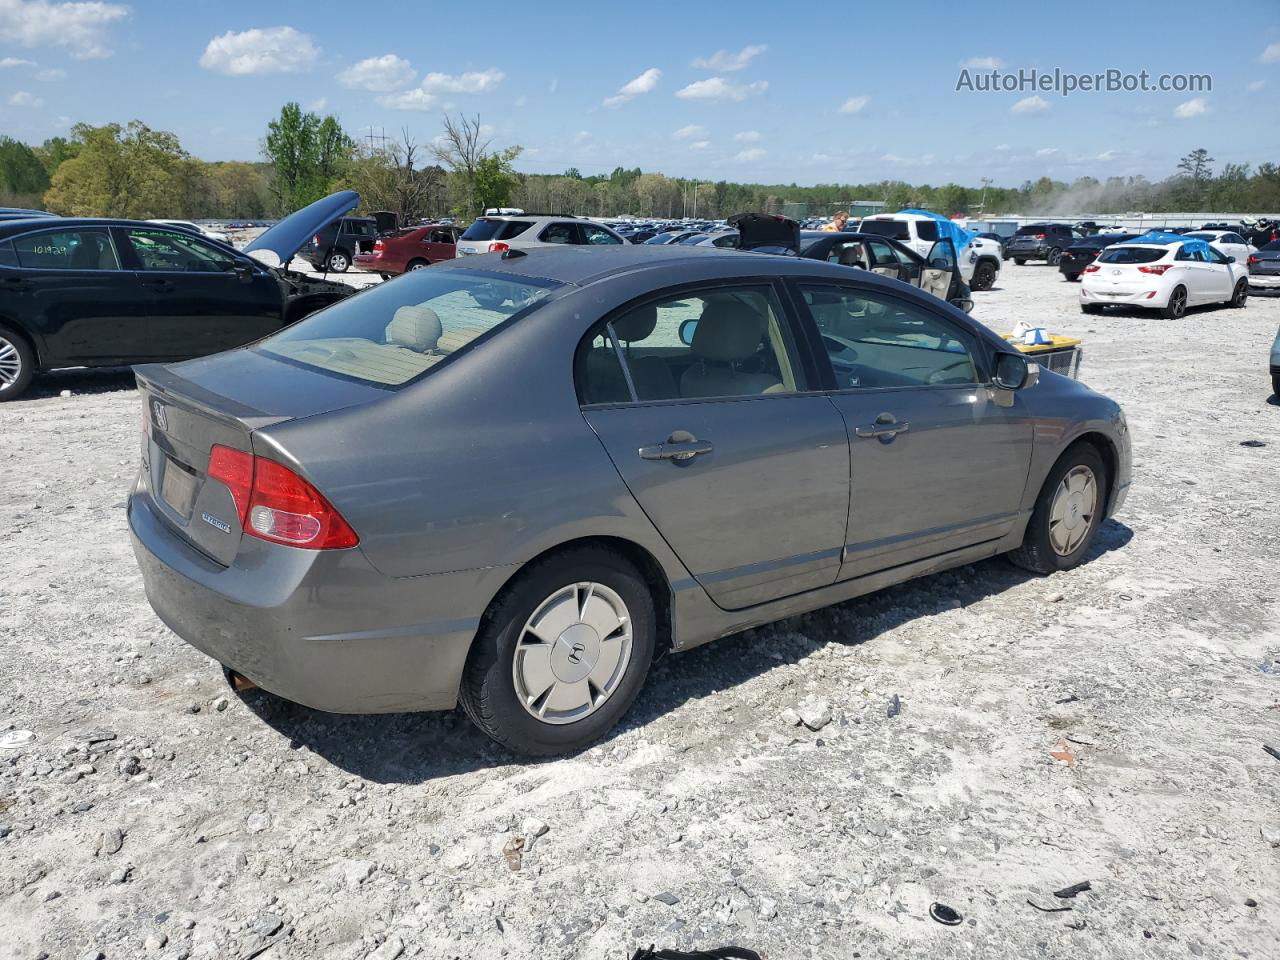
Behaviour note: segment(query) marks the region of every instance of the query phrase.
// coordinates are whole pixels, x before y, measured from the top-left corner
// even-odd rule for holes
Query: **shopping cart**
[[[1026,344],[1013,340],[1012,335],[1004,335],[1017,349],[1030,357],[1043,367],[1055,373],[1077,379],[1083,352],[1081,339],[1055,335],[1049,336],[1052,342],[1047,344]]]

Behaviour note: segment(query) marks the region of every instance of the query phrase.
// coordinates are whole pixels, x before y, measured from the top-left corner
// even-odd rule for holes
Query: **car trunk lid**
[[[239,548],[243,531],[238,507],[227,484],[209,476],[211,452],[216,445],[253,455],[255,431],[282,422],[328,412],[385,397],[386,392],[373,387],[350,383],[248,350],[237,351],[174,365],[143,365],[134,369],[143,404],[143,480],[162,520],[195,548],[222,565],[230,565]],[[221,393],[234,388],[238,401]]]

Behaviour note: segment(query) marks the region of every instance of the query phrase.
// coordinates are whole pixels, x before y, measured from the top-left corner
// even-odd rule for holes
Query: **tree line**
[[[1069,183],[1044,177],[1013,187],[913,184],[898,180],[804,186],[696,180],[619,167],[608,174],[584,176],[573,167],[558,175],[520,173],[514,169],[521,147],[495,148],[479,117],[444,117],[442,133],[423,146],[406,127],[397,139],[360,141],[348,134],[334,115],[320,116],[289,102],[267,126],[258,162],[206,162],[187,153],[177,136],[135,120],[125,124],[76,124],[67,135],[31,145],[0,135],[0,205],[44,208],[65,215],[141,218],[258,219],[283,215],[341,188],[358,190],[365,211],[392,210],[405,221],[447,215],[468,219],[491,207],[513,206],[545,212],[652,217],[723,217],[746,210],[797,215],[830,213],[859,200],[881,201],[891,210],[917,206],[953,215],[1173,212],[1280,213],[1280,164],[1226,164],[1215,174],[1214,159],[1202,148],[1186,154],[1169,177],[1155,182],[1142,177],[1079,178]]]

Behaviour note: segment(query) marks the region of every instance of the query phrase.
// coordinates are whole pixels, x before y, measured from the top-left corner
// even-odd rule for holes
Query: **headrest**
[[[847,266],[863,266],[862,251],[862,244],[854,243],[846,246],[839,252],[839,264]]]
[[[441,322],[437,314],[432,309],[419,305],[406,305],[397,309],[385,332],[388,343],[395,344],[423,353],[435,350],[443,331]]]
[[[657,310],[656,305],[648,305],[634,309],[613,322],[613,328],[619,340],[627,343],[644,340],[654,332],[657,321]]]
[[[764,317],[739,300],[709,300],[704,307],[696,326],[691,347],[693,354],[706,359],[733,362],[744,360],[755,353],[766,330],[766,321]]]

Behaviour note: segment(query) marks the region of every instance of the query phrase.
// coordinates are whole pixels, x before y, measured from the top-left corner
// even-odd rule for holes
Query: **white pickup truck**
[[[938,224],[936,220],[922,214],[901,212],[890,214],[878,214],[863,218],[858,232],[885,236],[903,243],[925,258],[939,238]],[[989,290],[998,278],[1001,262],[1001,253],[998,243],[982,238],[975,238],[958,251],[958,265],[962,278],[973,291]]]

